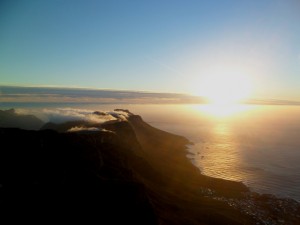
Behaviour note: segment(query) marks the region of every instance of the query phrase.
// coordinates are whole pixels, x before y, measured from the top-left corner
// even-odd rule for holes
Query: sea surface
[[[266,193],[273,194],[279,197],[287,197],[292,198],[300,202],[300,106],[228,106],[228,109],[224,106],[186,106],[160,107],[156,106],[157,110],[152,115],[144,114],[145,120],[155,127],[178,134],[185,136],[195,144],[189,147],[191,154],[187,155],[192,161],[201,171],[205,175],[237,181],[241,181],[247,185],[252,190],[261,193]]]
[[[242,181],[255,192],[273,194],[279,197],[287,197],[292,198],[300,202],[300,106],[285,106],[281,105],[275,106],[237,105],[236,106],[192,105],[148,105],[124,104],[116,105],[86,104],[82,105],[76,104],[65,105],[57,104],[14,105],[2,104],[1,109],[13,107],[20,112],[26,113],[31,112],[47,120],[43,113],[44,109],[65,107],[98,110],[111,110],[115,108],[124,108],[142,116],[145,121],[157,128],[184,136],[195,144],[189,146],[189,152],[187,156],[205,175],[237,181]]]

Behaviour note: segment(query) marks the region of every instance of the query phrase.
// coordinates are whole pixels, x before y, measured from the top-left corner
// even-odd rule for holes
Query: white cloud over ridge
[[[80,132],[85,131],[92,132],[96,132],[100,131],[100,129],[95,127],[80,127],[77,126],[73,127],[66,132]]]
[[[115,112],[117,111],[110,111],[106,112],[102,111],[96,111],[84,109],[68,108],[57,108],[55,109],[43,109],[43,113],[49,122],[57,123],[61,123],[71,121],[85,121],[87,122],[100,124],[109,121],[117,120],[126,121],[128,116],[129,116],[128,113],[121,111]]]
[[[76,126],[71,128],[66,132],[100,132],[98,131],[102,132],[106,132],[113,133],[115,132],[102,128],[94,127],[92,127]]]

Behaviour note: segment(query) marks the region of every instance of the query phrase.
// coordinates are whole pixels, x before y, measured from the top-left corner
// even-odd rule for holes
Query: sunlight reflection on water
[[[214,111],[209,111],[205,108],[198,107],[197,110],[203,110],[208,114],[214,112],[209,117],[214,118],[209,131],[210,135],[207,139],[196,143],[190,150],[195,153],[194,162],[201,170],[203,174],[215,177],[244,182],[254,190],[263,193],[272,193],[280,196],[291,197],[299,201],[300,199],[300,193],[298,188],[300,185],[300,168],[299,164],[300,156],[300,142],[298,136],[300,129],[300,122],[295,111],[300,112],[299,107],[289,107],[289,112],[286,106],[276,107],[267,107],[264,111],[261,106],[226,111],[232,113],[220,114],[215,114]]]
[[[207,105],[178,105],[152,106],[154,105],[142,109],[136,106],[135,110],[142,115],[145,120],[155,127],[184,136],[190,140],[195,144],[189,148],[193,155],[189,156],[202,173],[210,176],[243,182],[253,190],[262,193],[271,193],[280,196],[293,198],[300,201],[300,193],[299,189],[300,183],[300,140],[299,136],[300,132],[300,106],[273,106],[239,105],[229,109],[221,109],[223,108]]]

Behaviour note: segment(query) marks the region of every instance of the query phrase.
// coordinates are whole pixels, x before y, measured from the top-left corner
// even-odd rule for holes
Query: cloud
[[[84,109],[68,108],[58,108],[56,109],[44,109],[43,112],[46,117],[50,122],[59,123],[70,121],[86,121],[92,123],[96,123],[100,124],[108,121],[117,120],[126,120],[126,117],[125,113],[109,112],[104,112],[89,110]]]
[[[142,104],[146,103],[151,104],[155,104],[159,103],[166,104],[189,103],[202,103],[204,102],[203,98],[184,94],[172,93],[163,93],[139,91],[110,90],[89,89],[77,88],[70,88],[28,87],[6,86],[0,86],[0,102],[7,102],[38,103],[103,103],[126,104],[134,103],[138,104]]]
[[[40,119],[45,122],[50,122],[58,124],[66,122],[75,121],[82,121],[87,122],[93,124],[101,124],[108,121],[126,121],[129,116],[133,114],[126,110],[117,109],[114,111],[102,111],[89,109],[75,108],[66,107],[64,108],[46,108],[42,109],[36,108],[20,108],[16,109],[16,113],[23,115],[34,115]]]
[[[128,118],[130,113],[125,111],[97,111],[84,109],[70,108],[58,108],[54,109],[43,109],[43,112],[44,118],[46,117],[48,121],[56,123],[60,123],[70,121],[86,121],[92,123],[96,123],[100,124],[109,121],[116,120],[123,121],[127,121],[127,117]]]
[[[80,127],[77,126],[73,127],[66,132],[81,132],[83,131],[96,132],[100,131],[100,129],[95,127]]]
[[[73,127],[66,132],[99,132],[99,131],[103,132],[116,133],[114,132],[106,129],[95,127],[88,127],[80,126],[77,126]]]
[[[109,112],[108,111],[109,115],[113,116],[113,117],[121,120],[126,121],[129,115],[125,112],[118,111],[120,112]]]
[[[298,101],[281,100],[277,99],[251,99],[244,101],[245,104],[249,104],[262,105],[300,105],[300,102]]]

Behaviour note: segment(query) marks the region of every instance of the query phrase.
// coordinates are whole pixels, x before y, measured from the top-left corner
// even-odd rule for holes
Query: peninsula
[[[300,224],[300,206],[296,201],[289,199],[279,199],[271,195],[261,195],[250,191],[244,184],[205,176],[190,161],[187,157],[187,145],[191,143],[186,138],[157,129],[144,122],[142,118],[126,110],[117,109],[111,115],[114,119],[99,123],[84,120],[78,121],[70,121],[58,124],[52,123],[45,124],[38,130],[27,130],[9,127],[8,122],[0,130],[0,137],[2,145],[0,152],[0,206],[4,208],[3,215],[14,215],[11,220],[20,218],[24,221],[45,222],[58,220],[68,222],[82,221],[86,223],[97,222],[101,224],[158,224],[162,225],[213,224],[243,225],[248,224]],[[97,117],[107,116],[106,113],[97,111],[92,114]]]

